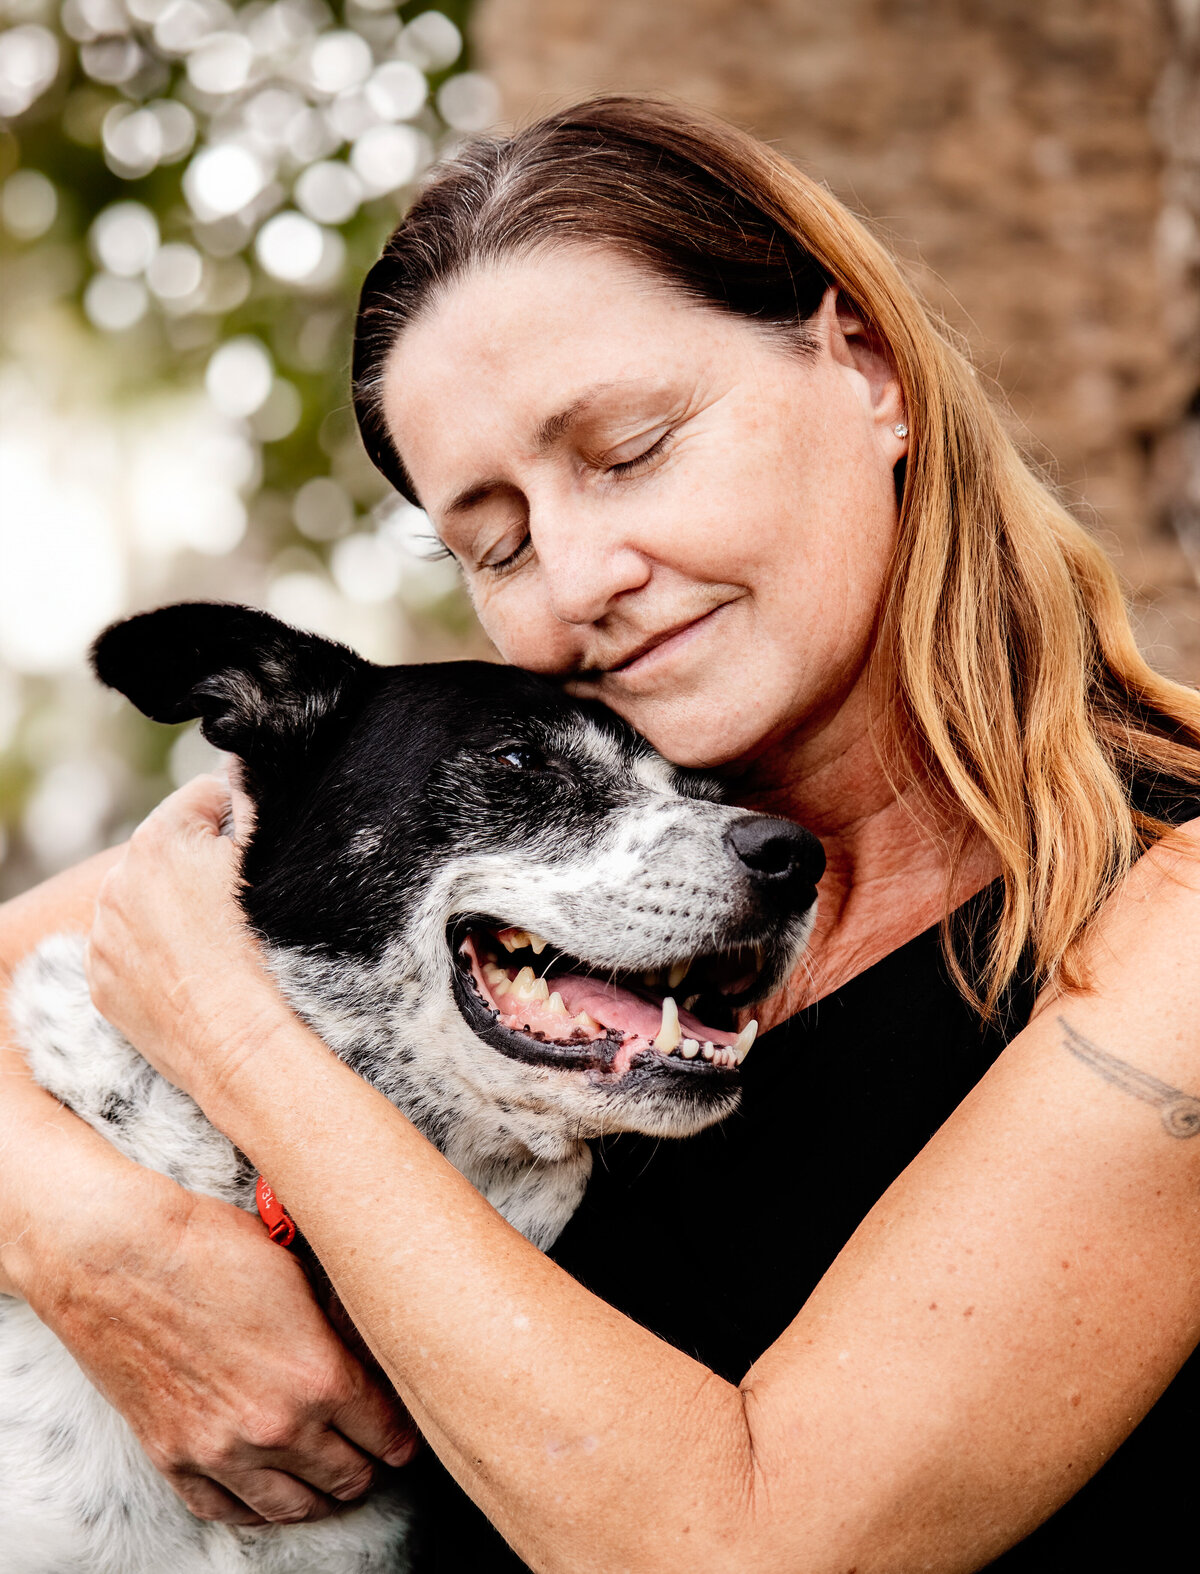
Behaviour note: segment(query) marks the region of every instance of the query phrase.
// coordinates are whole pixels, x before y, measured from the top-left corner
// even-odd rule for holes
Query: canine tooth
[[[550,992],[547,984],[544,978],[539,977],[535,979],[529,992],[532,998],[540,1000],[548,1000]]]
[[[756,1039],[759,1024],[753,1018],[739,1033],[733,1047],[735,1054],[735,1063],[740,1066]]]
[[[536,955],[540,955],[547,945],[547,941],[539,935],[528,931],[528,943]]]
[[[678,962],[670,968],[668,976],[668,986],[672,991],[682,982],[690,967],[690,962]]]
[[[693,1010],[700,997],[699,992],[686,997],[683,1001],[683,1008],[689,1012]]]
[[[561,995],[557,990],[549,994],[548,1005],[548,1009],[553,1015],[567,1016],[566,1007]]]
[[[672,996],[668,995],[663,999],[662,1020],[659,1032],[653,1040],[654,1047],[664,1054],[670,1054],[680,1042],[681,1034],[676,1003]]]
[[[702,1046],[701,1051],[703,1058],[708,1061],[712,1061],[714,1056],[714,1047],[710,1042],[705,1041]]]
[[[512,985],[513,993],[522,999],[532,998],[535,976],[531,967],[526,966],[520,969]]]
[[[689,1059],[695,1058],[699,1050],[699,1042],[693,1039],[685,1038],[681,1041],[680,1050],[682,1058]]]
[[[577,1015],[574,1019],[577,1025],[589,1031],[594,1030],[600,1032],[604,1032],[603,1025],[587,1013],[583,1012]]]

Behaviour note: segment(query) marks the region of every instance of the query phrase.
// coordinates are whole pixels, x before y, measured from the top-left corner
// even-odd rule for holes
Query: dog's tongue
[[[645,1000],[631,991],[594,977],[571,973],[560,974],[552,972],[547,977],[548,988],[559,991],[569,1015],[585,1012],[606,1027],[627,1037],[635,1036],[651,1041],[662,1027],[662,1006]],[[679,1023],[683,1036],[720,1045],[732,1045],[738,1035],[709,1027],[689,1012],[679,1009]]]

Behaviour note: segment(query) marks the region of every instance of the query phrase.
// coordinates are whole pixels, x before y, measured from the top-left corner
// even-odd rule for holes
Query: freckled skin
[[[824,733],[827,751],[861,732],[865,713],[864,674],[896,528],[894,469],[906,446],[892,429],[902,413],[888,367],[830,293],[811,328],[816,348],[807,355],[745,320],[698,306],[611,253],[568,248],[472,273],[452,286],[398,341],[389,364],[383,399],[392,435],[434,525],[462,564],[481,619],[507,660],[547,674],[605,669],[578,690],[604,700],[679,764],[722,765]],[[627,672],[608,670],[648,639],[712,612],[692,634]],[[591,401],[560,439],[539,450],[533,438],[539,423],[590,394]],[[633,462],[661,437],[664,444],[630,475],[612,468]],[[454,497],[483,483],[484,495],[465,508],[451,508]],[[517,550],[528,534],[524,555],[502,570],[494,562]]]

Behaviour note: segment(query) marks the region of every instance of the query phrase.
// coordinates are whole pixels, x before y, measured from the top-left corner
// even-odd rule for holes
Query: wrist
[[[258,999],[242,1000],[236,1022],[223,1034],[210,1022],[204,1036],[208,1044],[199,1046],[195,1062],[205,1067],[201,1079],[190,1089],[210,1121],[247,1152],[250,1133],[248,1123],[257,1123],[263,1103],[274,1110],[291,1101],[289,1095],[308,1080],[307,1074],[330,1058],[328,1047],[290,1009],[272,989],[266,989]]]

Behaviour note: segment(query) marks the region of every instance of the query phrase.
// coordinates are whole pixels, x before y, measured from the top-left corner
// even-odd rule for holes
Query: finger
[[[188,834],[221,837],[223,825],[230,811],[230,783],[217,774],[205,774],[193,778],[161,801],[142,823],[135,835],[142,840],[174,837]]]
[[[329,1424],[366,1453],[391,1465],[405,1464],[411,1459],[417,1444],[416,1428],[403,1404],[393,1392],[386,1392],[374,1383],[364,1369],[358,1365],[354,1391],[349,1399],[345,1400],[330,1414]]]
[[[269,1523],[295,1523],[323,1519],[333,1513],[335,1505],[329,1498],[313,1490],[303,1482],[282,1471],[261,1467],[216,1477],[219,1484]]]
[[[222,772],[229,784],[232,819],[232,835],[236,844],[243,847],[248,843],[254,831],[256,823],[256,813],[255,804],[244,788],[242,761],[233,755],[226,755],[223,761]]]
[[[351,1501],[363,1495],[373,1483],[376,1463],[338,1432],[323,1428],[318,1431],[308,1431],[294,1447],[270,1457],[269,1462],[274,1469],[295,1477],[319,1492],[342,1501]]]
[[[264,1525],[267,1520],[208,1477],[170,1475],[167,1479],[191,1513],[201,1520],[248,1526]]]

